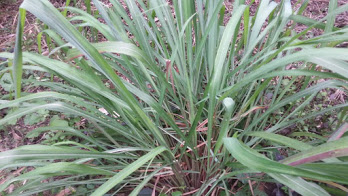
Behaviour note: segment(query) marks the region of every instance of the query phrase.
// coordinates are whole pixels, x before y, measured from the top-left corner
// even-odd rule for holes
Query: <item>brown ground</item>
[[[5,48],[9,48],[13,47],[15,36],[16,23],[20,4],[23,0],[1,0],[0,5],[0,51]],[[305,11],[304,15],[314,19],[318,20],[322,18],[327,14],[329,2],[331,0],[311,0]],[[27,13],[28,19],[27,17],[26,24],[27,26],[25,31],[29,34],[36,34],[39,30],[38,26],[35,22],[35,18],[29,13]],[[335,27],[342,27],[348,25],[348,12],[344,12],[336,17]],[[57,7],[64,5],[65,0],[49,0]],[[232,9],[232,0],[226,0],[225,2],[226,8],[227,6],[226,12],[230,12]],[[338,0],[338,5],[340,6],[348,4],[348,0]],[[251,12],[256,12],[256,6],[251,6]],[[304,30],[305,26],[298,26],[298,31]],[[260,0],[255,0],[255,4],[259,4]],[[318,31],[313,34],[317,36]],[[276,0],[277,3],[281,0]],[[295,0],[291,2],[296,2]]]

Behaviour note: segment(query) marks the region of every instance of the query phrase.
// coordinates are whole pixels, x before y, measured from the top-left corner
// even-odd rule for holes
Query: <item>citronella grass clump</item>
[[[232,15],[224,25],[225,8],[222,0],[213,1],[199,0],[192,1],[140,0],[109,0],[112,6],[108,6],[97,0],[92,1],[98,12],[69,6],[62,13],[46,0],[24,0],[20,8],[15,55],[1,52],[0,57],[13,58],[13,66],[5,69],[0,73],[11,71],[15,89],[15,100],[3,100],[0,109],[12,108],[12,112],[0,120],[0,125],[41,109],[64,114],[66,122],[75,115],[81,117],[88,122],[83,129],[77,129],[69,123],[54,123],[50,126],[36,129],[30,135],[47,132],[64,136],[52,141],[55,145],[31,145],[0,153],[0,169],[27,167],[31,169],[16,177],[9,178],[0,187],[0,191],[5,191],[10,184],[18,185],[11,195],[29,195],[47,192],[56,193],[63,190],[79,189],[75,194],[90,195],[119,194],[136,195],[145,187],[153,189],[153,193],[167,195],[172,193],[190,195],[232,195],[238,191],[263,192],[257,188],[267,182],[284,184],[288,193],[295,191],[303,195],[329,195],[332,186],[346,190],[342,185],[348,185],[347,162],[343,157],[348,155],[348,137],[341,137],[348,127],[342,120],[336,124],[337,132],[321,140],[313,138],[311,142],[303,142],[291,136],[284,136],[276,133],[290,126],[328,112],[341,112],[341,116],[346,116],[348,104],[344,103],[320,110],[308,112],[305,108],[321,89],[334,88],[347,92],[348,49],[333,46],[348,40],[348,28],[332,28],[336,15],[348,9],[348,5],[336,8],[337,1],[331,0],[328,15],[318,22],[300,15],[309,1],[297,2],[299,9],[295,10],[289,0],[284,0],[279,3],[262,0],[255,14],[250,15],[250,5],[241,0],[234,1]],[[49,27],[40,36],[48,36],[56,48],[47,56],[21,50],[22,36],[26,11],[30,12]],[[32,80],[22,77],[23,70],[32,70],[53,75],[60,78],[60,82],[36,80],[34,85],[49,87],[51,91],[29,94],[21,91],[23,86],[32,84]],[[306,38],[305,33],[314,28],[323,28],[325,32],[318,37]],[[307,24],[308,28],[298,34],[292,30],[297,23]],[[285,152],[283,161],[275,158],[279,151]],[[287,69],[288,64],[298,64],[295,69]],[[320,66],[329,71],[316,71],[315,66]],[[97,42],[99,36],[108,41]],[[299,81],[300,85],[293,89],[295,81]],[[283,79],[291,81],[284,85]]]

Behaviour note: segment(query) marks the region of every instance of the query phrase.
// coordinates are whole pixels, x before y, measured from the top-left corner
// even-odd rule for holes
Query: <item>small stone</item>
[[[4,58],[0,57],[0,61],[2,62],[3,61],[7,61],[7,58]]]
[[[152,194],[152,189],[148,188],[146,188],[142,189],[139,193],[138,196],[151,196]]]
[[[273,93],[270,92],[266,94],[266,98],[269,100],[273,98]]]

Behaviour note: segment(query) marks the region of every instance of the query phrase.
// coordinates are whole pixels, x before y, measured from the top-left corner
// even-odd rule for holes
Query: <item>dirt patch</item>
[[[9,48],[14,47],[15,36],[15,32],[18,14],[19,6],[23,0],[3,0],[0,4],[0,49]],[[311,18],[317,20],[321,19],[327,15],[329,4],[329,0],[310,0],[308,5],[303,14],[303,15]],[[25,31],[29,34],[36,34],[40,31],[37,25],[32,26],[35,22],[35,17],[31,14],[27,12],[26,26]],[[338,27],[342,27],[348,25],[348,11],[340,14],[336,17],[335,26]],[[226,17],[229,16],[233,9],[233,4],[230,0],[226,0],[224,3],[226,7]],[[61,7],[65,5],[65,0],[50,0],[55,7]],[[257,10],[257,6],[260,2],[260,0],[255,0],[254,4],[251,5],[250,10],[252,16]],[[323,32],[321,30],[313,29],[311,33],[315,36],[319,35]],[[305,29],[307,27],[304,25],[298,25],[295,31],[299,32]],[[338,0],[338,6],[348,4],[348,0]],[[251,1],[247,0],[247,3]],[[275,1],[279,3],[279,0]],[[295,1],[292,1],[294,5]],[[25,36],[23,40],[26,40]]]
[[[39,127],[46,126],[47,126],[49,122],[49,117],[45,120],[34,125],[26,125],[24,122],[24,118],[22,118],[17,121],[16,125],[6,127],[5,130],[0,131],[0,152],[1,152],[16,148],[20,146],[40,143],[40,141],[44,138],[44,134],[39,137],[31,139],[30,138],[26,138],[26,134],[31,131]]]
[[[329,0],[311,0],[309,4],[304,13],[304,16],[306,16],[316,20],[319,20],[323,18],[327,15],[329,6]],[[348,25],[348,12],[344,12],[336,16],[335,25],[337,27],[343,27],[347,25]],[[348,4],[348,0],[338,0],[338,6],[342,6]]]
[[[18,13],[19,8],[23,0],[1,0],[0,5],[0,49],[8,51],[14,47],[15,39],[15,34],[17,25]],[[40,30],[39,24],[35,22],[36,20],[35,16],[28,12],[27,11],[26,16],[24,34],[23,38],[24,42],[32,39],[33,37],[35,41],[37,35]],[[50,0],[51,4],[52,2],[55,7],[61,7],[65,4],[65,0]],[[27,45],[31,45],[29,42]],[[31,49],[36,49],[35,47]]]
[[[16,28],[16,24],[20,2],[15,2],[7,0],[0,3],[0,46],[4,47],[6,43],[10,44],[12,44],[8,42],[13,42],[15,38],[15,34],[14,33]]]

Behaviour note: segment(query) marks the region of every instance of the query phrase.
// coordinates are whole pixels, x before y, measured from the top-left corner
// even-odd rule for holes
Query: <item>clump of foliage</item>
[[[73,136],[49,145],[31,145],[0,153],[0,169],[6,169],[25,166],[32,169],[17,177],[9,178],[0,188],[3,192],[10,184],[25,181],[10,194],[30,195],[47,191],[57,192],[74,187],[86,186],[85,192],[75,194],[96,195],[123,193],[136,196],[144,187],[149,187],[159,194],[230,195],[235,192],[234,188],[244,186],[251,192],[261,191],[257,188],[263,182],[275,182],[285,185],[289,194],[295,191],[303,195],[327,195],[334,186],[343,190],[334,193],[339,195],[346,190],[342,185],[348,184],[348,166],[344,156],[348,156],[348,137],[343,137],[343,133],[348,129],[345,123],[348,102],[319,110],[304,110],[320,90],[331,88],[347,92],[348,49],[333,47],[348,40],[348,28],[334,28],[333,23],[336,15],[348,9],[348,5],[336,8],[337,1],[331,0],[328,15],[319,22],[300,16],[309,0],[302,2],[298,10],[293,10],[289,0],[278,3],[262,0],[253,16],[243,0],[234,0],[233,11],[226,25],[224,24],[225,10],[222,0],[169,1],[163,0],[138,1],[132,0],[110,0],[113,6],[109,8],[97,0],[92,0],[99,14],[92,15],[91,10],[86,12],[74,7],[67,7],[62,13],[46,0],[24,0],[20,10],[15,54],[1,53],[1,57],[13,59],[13,66],[2,69],[1,74],[11,70],[16,100],[3,100],[0,109],[8,108],[12,110],[0,121],[0,125],[42,109],[62,113],[66,116],[65,120],[56,119],[49,127],[39,128],[28,135],[47,132]],[[329,112],[340,112],[340,120],[335,123],[337,131],[330,136],[306,143],[277,133],[290,126]],[[26,11],[30,12],[49,27],[44,32],[57,47],[48,56],[21,51],[21,39]],[[54,82],[22,79],[23,70],[33,70],[54,75],[64,80]],[[21,92],[22,86],[28,84],[49,87],[51,91],[29,94]],[[78,130],[66,122],[71,116],[79,116],[89,121],[85,128]],[[317,37],[306,38],[306,33],[313,28],[323,28],[325,33]],[[308,28],[297,34],[293,29],[297,23],[307,24]],[[96,42],[100,35],[108,41]],[[294,88],[294,81],[300,81],[301,86]],[[285,151],[284,159],[280,158],[279,151]],[[316,65],[322,66],[326,71],[317,70]],[[66,17],[66,11],[73,13],[71,18]],[[58,52],[60,58],[49,58]],[[295,70],[287,66],[297,64]]]

